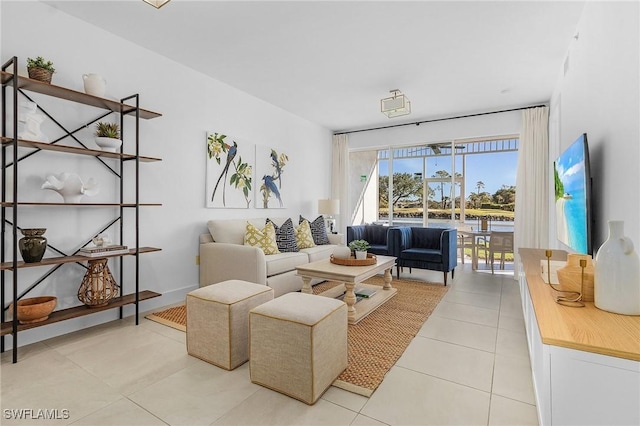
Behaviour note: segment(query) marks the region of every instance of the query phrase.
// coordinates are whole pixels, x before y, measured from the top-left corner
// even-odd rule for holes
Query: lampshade
[[[318,202],[318,213],[325,215],[334,215],[339,213],[340,208],[340,204],[338,199],[319,199]]]
[[[404,115],[407,115],[411,113],[411,105],[409,99],[397,89],[394,89],[390,91],[393,95],[392,97],[381,99],[381,112],[388,116],[388,118],[391,118]]]
[[[169,2],[171,0],[143,0],[144,2],[149,4],[158,9],[160,8]]]

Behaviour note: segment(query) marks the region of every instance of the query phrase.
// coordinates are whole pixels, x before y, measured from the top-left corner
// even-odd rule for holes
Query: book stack
[[[376,290],[375,289],[365,288],[357,288],[353,291],[357,297],[368,298],[372,297],[376,294]]]
[[[84,247],[79,250],[78,254],[82,256],[91,257],[104,257],[108,255],[114,255],[130,253],[128,247],[123,245],[109,245],[107,246]]]

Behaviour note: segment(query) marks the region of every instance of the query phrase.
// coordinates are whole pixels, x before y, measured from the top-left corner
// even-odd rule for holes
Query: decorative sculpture
[[[73,173],[64,172],[57,175],[51,175],[47,176],[46,180],[41,187],[43,189],[49,189],[58,192],[63,198],[65,203],[79,203],[81,199],[84,195],[93,196],[99,192],[99,186],[92,177],[85,184],[77,174]]]
[[[49,142],[48,137],[39,129],[44,119],[44,115],[37,113],[37,104],[34,102],[23,100],[20,103],[20,108],[18,128],[18,138],[25,140],[40,142]]]

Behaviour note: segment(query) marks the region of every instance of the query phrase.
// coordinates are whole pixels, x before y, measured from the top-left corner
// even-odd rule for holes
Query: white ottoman
[[[248,360],[249,326],[248,328],[249,310],[273,299],[273,289],[267,286],[239,280],[230,280],[197,289],[187,294],[186,300],[187,322],[187,350],[188,354],[231,371]]]
[[[308,404],[313,404],[341,373],[347,366],[347,307],[345,303],[335,299],[296,292],[287,294],[252,309],[249,314],[250,328],[250,375],[251,381],[300,400]]]

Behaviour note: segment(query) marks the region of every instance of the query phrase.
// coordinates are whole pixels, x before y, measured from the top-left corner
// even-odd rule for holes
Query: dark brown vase
[[[31,263],[40,262],[46,250],[47,244],[47,239],[42,236],[46,231],[46,228],[35,228],[33,229],[22,229],[21,231],[24,237],[19,240],[19,249],[25,263]]]

